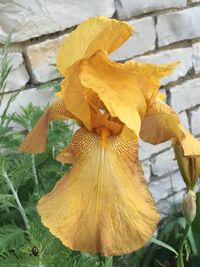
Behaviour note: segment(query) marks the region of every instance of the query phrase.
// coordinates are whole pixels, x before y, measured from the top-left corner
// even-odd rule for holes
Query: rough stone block
[[[152,161],[152,170],[153,174],[160,177],[166,175],[167,175],[172,172],[178,169],[178,167],[177,163],[174,159],[174,153],[173,149],[171,149],[157,155]]]
[[[174,110],[179,113],[180,112],[184,110],[188,109],[197,105],[200,104],[200,89],[199,91],[200,85],[200,78],[196,78],[196,79],[189,80],[185,82],[170,89],[171,95],[171,105]]]
[[[22,0],[2,0],[0,7],[0,26],[0,42],[4,42],[8,34],[14,29],[16,29],[12,36],[12,42],[19,42],[27,40],[31,38],[63,30],[78,24],[90,17],[98,15],[103,15],[109,17],[113,15],[115,11],[115,7],[114,0],[88,0],[84,1],[80,0],[47,0],[32,1]]]
[[[30,78],[24,64],[24,61],[21,53],[16,52],[14,53],[9,53],[8,56],[8,60],[10,61],[10,65],[12,66],[11,72],[9,74],[7,79],[7,83],[5,91],[10,91],[20,89],[26,85]],[[1,66],[2,57],[1,55],[0,58],[0,64]]]
[[[143,161],[141,165],[142,165],[142,167],[146,181],[148,184],[150,182],[151,172],[151,165],[149,160],[144,160],[146,161]]]
[[[120,19],[127,19],[133,16],[135,16],[146,13],[158,10],[160,10],[175,7],[180,8],[178,7],[183,7],[187,5],[187,1],[185,0],[168,0],[164,1],[152,0],[151,1],[143,0],[138,1],[136,0],[117,0],[116,3],[117,13],[117,17]]]
[[[183,180],[179,171],[178,171],[173,174],[170,174],[170,176],[163,178],[159,178],[156,180],[151,182],[149,188],[154,197],[157,202],[169,196],[186,188],[185,184],[184,184]]]
[[[146,17],[148,18],[144,18],[136,20],[132,20],[128,21],[133,26],[135,30],[130,38],[118,49],[110,55],[110,59],[118,61],[119,60],[124,60],[132,58],[134,56],[142,54],[146,52],[154,49],[155,47],[156,34],[154,20],[150,17]]]
[[[172,12],[164,14],[158,16],[157,25],[157,29],[159,46],[164,46],[169,44],[172,43],[184,40],[200,37],[200,27],[197,25],[200,25],[200,7],[198,6],[179,11],[177,12]]]
[[[186,76],[187,72],[191,70],[193,66],[193,59],[192,48],[181,48],[177,49],[173,49],[159,52],[158,53],[145,56],[142,56],[134,58],[134,60],[145,63],[162,64],[169,63],[177,61],[180,61],[180,64],[177,65],[175,69],[171,75],[162,79],[161,80],[161,85],[165,85],[169,83],[177,80],[181,77]]]
[[[53,89],[43,90],[38,90],[37,88],[33,88],[31,89],[25,90],[19,93],[16,98],[10,105],[8,110],[8,114],[16,113],[20,114],[21,112],[21,107],[26,107],[27,105],[31,103],[35,106],[37,106],[46,107],[48,103],[51,103],[56,98]],[[1,111],[3,111],[7,103],[10,98],[11,94],[6,94],[3,99],[3,102],[1,107]]]
[[[29,70],[31,74],[31,79],[33,83],[42,83],[55,79],[59,77],[59,74],[56,69],[56,66],[54,66],[56,62],[56,55],[61,44],[65,36],[61,36],[61,37],[50,40],[43,41],[43,42],[27,46],[25,50],[25,54],[27,59]]]
[[[166,198],[165,200],[162,200],[157,203],[157,207],[160,213],[161,219],[162,219],[178,212],[181,210],[181,204],[183,197],[185,193],[185,190],[183,190],[171,196]]]
[[[178,115],[183,126],[188,130],[190,129],[189,124],[188,118],[186,112],[182,112],[178,114]]]
[[[153,155],[155,155],[159,153],[164,150],[165,150],[171,146],[171,142],[170,141],[162,143],[158,145],[153,145],[146,143],[141,140],[139,140],[139,156],[140,160],[144,160],[149,158]]]
[[[191,128],[192,134],[197,135],[199,135],[200,133],[200,107],[199,107],[196,109],[192,110],[190,114],[191,116]]]
[[[197,74],[199,74],[200,72],[200,42],[193,44],[193,63],[196,75]]]

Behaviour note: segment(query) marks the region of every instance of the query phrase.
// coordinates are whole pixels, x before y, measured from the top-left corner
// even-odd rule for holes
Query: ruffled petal
[[[54,188],[53,191],[42,197],[38,204],[38,210],[44,225],[68,247],[74,250],[79,250],[83,252],[98,252],[104,255],[121,255],[138,249],[144,245],[151,237],[156,227],[159,217],[155,207],[155,203],[146,185],[141,173],[137,155],[137,144],[132,139],[128,142],[117,136],[109,137],[106,148],[103,148],[100,144],[100,137],[83,128],[77,131],[72,142],[75,147],[69,149],[69,154],[73,150],[75,162],[72,170],[59,181]]]
[[[175,143],[181,144],[185,156],[200,156],[200,142],[187,131],[182,126],[177,114],[166,104],[160,100],[158,98],[153,105],[148,109],[144,119],[143,119],[141,128],[140,135],[143,141],[153,144],[159,144],[168,140],[173,139]]]
[[[70,112],[83,123],[83,124],[88,130],[92,130],[91,119],[91,110],[87,99],[88,89],[83,86],[80,82],[79,77],[79,64],[75,65],[69,69],[68,74],[62,82],[61,85],[62,94],[65,104]]]
[[[113,19],[109,19],[105,17],[97,16],[88,19],[82,23],[71,33],[66,38],[61,46],[57,58],[57,67],[60,73],[64,75],[68,67],[72,65],[76,62],[84,58],[88,58],[89,57],[98,50],[102,50],[111,53],[119,47],[131,36],[133,29],[128,23],[120,21]]]
[[[74,118],[74,117],[66,108],[63,99],[59,99],[59,100],[50,105],[46,112],[45,112],[37,123],[34,127],[29,133],[26,137],[21,144],[19,148],[19,151],[23,152],[34,153],[32,154],[40,153],[44,152],[47,141],[48,129],[49,122],[53,120],[62,119]]]
[[[144,116],[146,108],[146,103],[142,93],[141,92],[137,81],[134,76],[131,72],[126,70],[125,64],[121,64],[109,61],[107,57],[103,52],[99,51],[87,61],[85,61],[81,64],[80,79],[81,83],[86,87],[97,93],[99,98],[102,100],[106,107],[112,117],[117,117],[129,128],[133,130],[136,136],[138,136],[140,131],[141,119]]]
[[[171,74],[179,62],[175,62],[168,64],[149,64],[141,63],[134,61],[127,61],[124,65],[126,69],[132,72],[135,78],[138,82],[139,87],[143,94],[145,98],[148,105],[152,105],[154,101],[157,96],[158,91],[160,87],[160,83],[159,80],[164,77],[167,76],[171,75]]]

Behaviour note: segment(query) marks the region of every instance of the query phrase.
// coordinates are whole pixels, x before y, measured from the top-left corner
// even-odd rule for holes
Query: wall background
[[[20,106],[25,106],[31,102],[35,105],[45,106],[54,99],[53,90],[38,89],[42,83],[56,79],[58,75],[54,66],[56,54],[62,39],[82,21],[91,16],[102,15],[128,21],[135,29],[133,36],[119,49],[111,55],[111,59],[123,61],[129,59],[152,63],[166,63],[172,61],[181,61],[172,76],[162,79],[161,88],[167,95],[167,101],[179,115],[184,126],[196,136],[200,136],[200,0],[167,0],[163,1],[157,0],[83,0],[0,0],[0,53],[2,49],[2,45],[10,31],[15,29],[11,42],[9,56],[12,61],[13,68],[6,89],[7,93],[3,106],[10,92],[24,88],[10,108],[10,112],[20,112]],[[158,208],[163,216],[171,213],[182,198],[185,186],[180,176],[176,162],[169,142],[154,146],[140,142],[140,154],[146,178],[152,192],[158,204]]]

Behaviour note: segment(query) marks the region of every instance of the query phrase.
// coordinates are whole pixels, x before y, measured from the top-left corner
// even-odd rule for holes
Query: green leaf
[[[15,200],[14,201],[14,196],[10,194],[0,194],[0,208],[3,209],[10,207],[16,207]]]
[[[14,225],[7,225],[0,227],[0,251],[2,251],[6,249],[13,249],[13,246],[17,246],[17,244],[21,244],[24,239],[24,231],[20,228]]]
[[[169,250],[175,254],[178,255],[178,253],[174,248],[163,242],[155,238],[153,238],[152,237],[151,242],[160,246]]]

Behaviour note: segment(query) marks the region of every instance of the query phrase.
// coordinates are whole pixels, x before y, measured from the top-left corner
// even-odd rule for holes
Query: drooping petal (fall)
[[[74,31],[67,36],[60,48],[57,58],[57,67],[61,74],[65,75],[65,70],[76,62],[82,59],[90,57],[94,53],[99,50],[107,51],[107,53],[111,53],[119,47],[129,38],[132,33],[133,29],[128,23],[111,19],[101,16],[97,16],[88,19],[80,24]]]
[[[72,142],[73,148],[70,146],[68,153],[74,154],[75,163],[71,171],[60,180],[53,189],[53,191],[42,197],[38,204],[38,210],[44,225],[68,247],[74,250],[79,250],[85,252],[101,253],[103,255],[121,255],[138,249],[146,243],[151,237],[159,220],[159,216],[156,210],[154,201],[148,189],[141,173],[137,156],[137,148],[136,141],[131,140],[128,142],[116,135],[108,138],[106,149],[100,145],[100,136],[94,133],[89,132],[84,128],[77,131]]]
[[[21,144],[18,151],[32,153],[34,154],[36,153],[40,153],[44,152],[47,141],[48,127],[50,121],[60,119],[58,120],[63,119],[74,118],[74,117],[66,108],[63,99],[60,99],[50,105],[46,112],[45,112],[37,123],[34,127],[29,133]]]
[[[166,104],[162,100],[157,99],[153,105],[148,109],[146,114],[142,122],[141,130],[140,135],[143,141],[153,144],[159,144],[168,140],[173,139],[182,146],[183,150],[183,154],[186,156],[200,156],[200,142],[195,138],[187,131],[182,126],[177,114]]]
[[[86,87],[89,88],[96,93],[103,102],[112,117],[117,117],[129,128],[134,131],[135,135],[138,136],[140,131],[141,119],[144,116],[146,108],[146,103],[143,95],[140,90],[139,85],[137,80],[132,73],[125,68],[125,64],[120,64],[115,62],[111,62],[103,52],[99,51],[88,60],[81,64],[80,79],[81,83]]]

